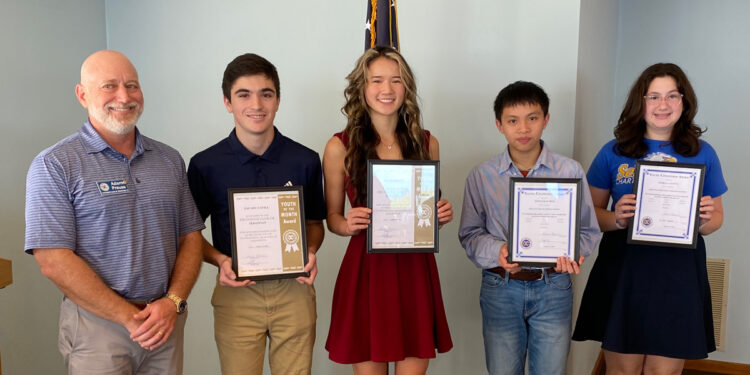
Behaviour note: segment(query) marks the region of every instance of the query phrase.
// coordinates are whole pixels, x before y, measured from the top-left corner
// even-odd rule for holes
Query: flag
[[[365,50],[377,46],[390,46],[399,51],[398,28],[397,21],[396,0],[367,0],[367,10],[365,32]]]

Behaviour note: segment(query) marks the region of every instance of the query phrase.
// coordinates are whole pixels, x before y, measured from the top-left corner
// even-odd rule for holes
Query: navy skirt
[[[699,234],[697,249],[691,249],[627,244],[627,229],[604,233],[598,254],[585,289],[574,331],[573,340],[581,341],[590,340],[601,341],[604,349],[618,353],[654,355],[685,359],[702,359],[715,349],[710,291],[707,276],[705,242]]]

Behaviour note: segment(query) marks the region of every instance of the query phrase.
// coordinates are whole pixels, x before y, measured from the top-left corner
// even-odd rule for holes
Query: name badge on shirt
[[[101,195],[104,195],[120,193],[125,193],[129,192],[128,181],[125,179],[118,179],[120,180],[98,181],[97,186],[99,191]]]

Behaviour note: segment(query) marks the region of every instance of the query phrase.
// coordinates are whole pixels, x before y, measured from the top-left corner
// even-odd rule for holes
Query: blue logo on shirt
[[[97,186],[99,191],[101,195],[104,195],[120,193],[125,193],[129,192],[128,183],[127,179],[119,179],[121,180],[99,181],[97,182]]]
[[[630,167],[628,163],[622,163],[617,170],[618,171],[616,179],[616,184],[633,184],[634,174],[635,167]]]

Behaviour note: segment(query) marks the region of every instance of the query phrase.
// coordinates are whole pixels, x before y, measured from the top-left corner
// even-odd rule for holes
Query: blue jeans
[[[487,369],[490,375],[523,375],[527,352],[529,361],[529,374],[566,374],[567,358],[570,346],[573,296],[572,284],[569,274],[545,274],[541,280],[527,282],[507,279],[484,269],[480,297],[483,322],[483,331]]]

